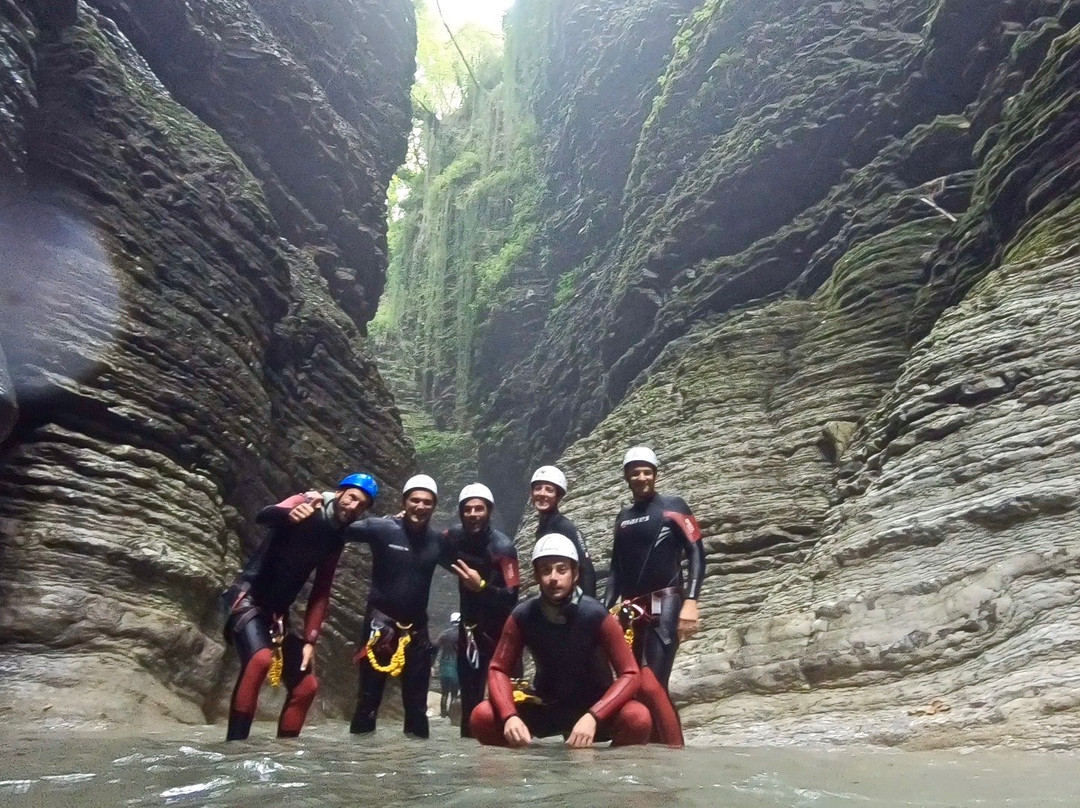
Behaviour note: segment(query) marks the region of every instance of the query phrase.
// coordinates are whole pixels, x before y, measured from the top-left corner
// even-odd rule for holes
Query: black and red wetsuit
[[[611,561],[611,572],[606,595],[606,604],[609,608],[621,601],[633,601],[642,617],[635,625],[634,653],[641,664],[650,668],[662,685],[667,687],[678,642],[678,620],[684,597],[684,584],[681,563],[684,553],[688,560],[689,582],[685,590],[685,598],[698,599],[706,565],[699,527],[688,505],[679,497],[654,494],[649,500],[637,501],[620,511],[616,520]]]
[[[226,625],[226,636],[237,647],[242,667],[231,700],[227,740],[243,739],[248,736],[257,706],[259,690],[271,666],[275,632],[287,629],[290,608],[312,572],[315,576],[307,606],[302,639],[287,632],[282,641],[284,661],[283,677],[288,693],[278,724],[278,737],[298,736],[319,684],[311,670],[300,671],[303,644],[316,642],[328,607],[332,581],[343,546],[344,527],[334,519],[335,497],[329,493],[311,517],[298,524],[289,523],[288,512],[307,499],[301,494],[261,510],[256,517],[257,522],[269,528],[268,535],[227,592],[230,612]]]
[[[471,737],[468,718],[475,707],[483,699],[488,667],[504,623],[517,602],[520,583],[520,573],[516,548],[511,539],[502,532],[489,527],[477,534],[470,534],[459,526],[445,531],[443,535],[444,553],[442,561],[447,568],[459,559],[478,572],[485,583],[484,588],[475,593],[459,581],[460,613],[458,656],[458,673],[462,710],[461,737]]]
[[[387,664],[403,631],[410,633],[410,642],[405,651],[404,667],[400,675],[405,732],[423,738],[428,738],[427,696],[433,652],[428,632],[427,606],[433,573],[442,556],[440,535],[428,526],[416,531],[400,518],[368,518],[353,523],[346,531],[344,541],[366,543],[372,550],[371,582],[365,615],[365,634],[361,643],[364,648],[373,631],[380,631],[380,643],[376,648],[381,664]],[[374,669],[367,658],[367,651],[361,649],[359,663],[359,688],[358,703],[350,725],[353,733],[373,732],[388,674]]]
[[[470,717],[474,735],[482,744],[506,745],[502,726],[513,716],[519,717],[534,736],[569,735],[577,721],[588,711],[597,721],[596,741],[612,740],[614,745],[645,744],[650,739],[651,723],[648,709],[634,698],[638,689],[639,669],[616,621],[597,600],[583,596],[576,601],[555,607],[536,595],[515,608],[505,625],[488,672],[489,700],[479,704]],[[540,702],[514,702],[512,676],[521,663],[523,647],[531,651],[536,668],[533,691]]]
[[[573,542],[577,550],[579,558],[578,566],[579,572],[579,578],[578,585],[584,595],[591,597],[596,597],[596,575],[593,563],[582,535],[573,522],[563,514],[557,511],[539,515],[538,525],[536,532],[536,540],[547,534],[557,533],[564,535]]]

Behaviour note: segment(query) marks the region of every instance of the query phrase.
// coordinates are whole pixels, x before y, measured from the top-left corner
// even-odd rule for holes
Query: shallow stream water
[[[457,737],[457,730],[444,722],[436,722],[428,742],[403,738],[394,722],[383,721],[375,735],[355,740],[342,722],[308,728],[298,741],[276,741],[271,723],[256,725],[248,742],[225,744],[222,727],[180,728],[136,737],[113,734],[29,733],[0,729],[0,806],[102,806],[373,806],[510,806],[539,802],[550,808],[568,806],[773,808],[830,808],[834,806],[948,808],[1003,806],[1042,808],[1080,805],[1080,760],[1073,754],[994,751],[911,753],[882,750],[809,751],[784,748],[597,749],[571,752],[552,740],[522,751],[483,748]]]

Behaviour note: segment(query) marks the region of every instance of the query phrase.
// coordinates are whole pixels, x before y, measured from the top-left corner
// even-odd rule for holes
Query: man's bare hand
[[[591,713],[585,713],[575,724],[566,742],[567,745],[573,748],[585,748],[589,747],[593,744],[597,727],[597,722]]]
[[[315,506],[310,503],[301,503],[290,510],[288,514],[289,521],[293,523],[299,523],[310,517],[315,511]]]
[[[451,568],[465,586],[471,591],[476,592],[481,590],[484,584],[483,579],[479,572],[471,567],[462,560],[456,560],[451,566]]]
[[[680,641],[684,641],[690,638],[699,630],[701,625],[700,620],[697,601],[692,599],[685,600],[680,611],[677,631]]]
[[[504,736],[510,745],[516,747],[524,746],[530,744],[532,740],[531,734],[528,728],[522,720],[517,716],[513,716],[506,721],[503,728]]]
[[[313,670],[313,666],[315,654],[315,646],[311,643],[305,643],[302,650],[302,658],[300,668],[301,671]]]

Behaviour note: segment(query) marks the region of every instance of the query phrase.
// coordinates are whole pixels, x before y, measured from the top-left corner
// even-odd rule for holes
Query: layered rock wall
[[[1073,349],[1080,327],[1077,305],[1076,153],[1078,32],[1075,8],[1056,18],[1035,20],[981,90],[957,132],[976,125],[1008,85],[1017,90],[973,150],[974,175],[964,170],[896,195],[872,231],[850,228],[830,243],[827,281],[809,296],[794,295],[702,321],[664,350],[624,402],[561,459],[577,486],[567,510],[595,536],[606,537],[623,488],[614,461],[631,441],[651,442],[662,454],[662,487],[692,501],[705,529],[709,574],[702,599],[706,630],[683,649],[672,687],[684,704],[684,720],[699,737],[734,742],[864,742],[926,746],[974,743],[1071,747],[1075,743],[1080,687],[1076,677],[1078,567],[1076,473],[1077,368]],[[1025,60],[1035,68],[1021,87],[1015,72]],[[950,202],[933,193],[954,187]]]
[[[1075,377],[1077,208],[1077,37],[1080,3],[969,0],[628,2],[599,6],[584,0],[547,5],[535,63],[521,66],[544,182],[538,236],[528,255],[505,275],[499,341],[474,341],[473,367],[499,366],[498,352],[524,358],[491,385],[473,370],[483,469],[502,502],[519,501],[530,468],[557,459],[572,479],[566,506],[604,560],[613,516],[626,494],[617,463],[628,444],[650,442],[662,456],[662,489],[688,498],[705,528],[709,572],[703,597],[706,631],[682,651],[673,684],[696,737],[734,742],[867,741],[914,746],[974,742],[1036,746],[1074,743],[1079,692],[1070,661],[1076,654]]]
[[[392,402],[365,347],[362,330],[379,294],[385,261],[384,201],[387,178],[405,148],[414,37],[409,3],[340,2],[314,11],[305,4],[118,2],[102,0],[53,17],[60,5],[6,2],[0,9],[5,56],[0,131],[4,160],[0,242],[3,254],[0,388],[7,427],[0,457],[0,687],[17,714],[49,720],[201,720],[218,716],[236,663],[224,654],[214,596],[259,538],[251,519],[258,508],[299,488],[331,483],[345,471],[362,467],[393,488],[403,476],[412,455]],[[359,636],[363,561],[349,552],[322,647],[324,705],[333,712],[348,703],[353,686],[346,644]]]

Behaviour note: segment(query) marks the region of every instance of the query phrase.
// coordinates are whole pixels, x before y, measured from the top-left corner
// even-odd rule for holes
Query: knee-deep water
[[[459,738],[457,728],[436,720],[428,742],[404,738],[396,721],[384,720],[374,736],[351,737],[344,722],[325,721],[291,742],[273,739],[273,724],[256,724],[249,742],[224,743],[224,727],[175,728],[146,735],[0,730],[0,806],[258,806],[371,806],[375,808],[434,805],[444,808],[524,805],[653,808],[679,806],[725,806],[729,808],[830,808],[834,806],[948,808],[1077,806],[1080,774],[1074,754],[1001,751],[906,752],[847,748],[829,751],[782,748],[643,748],[570,751],[552,738],[526,750],[490,749]]]

